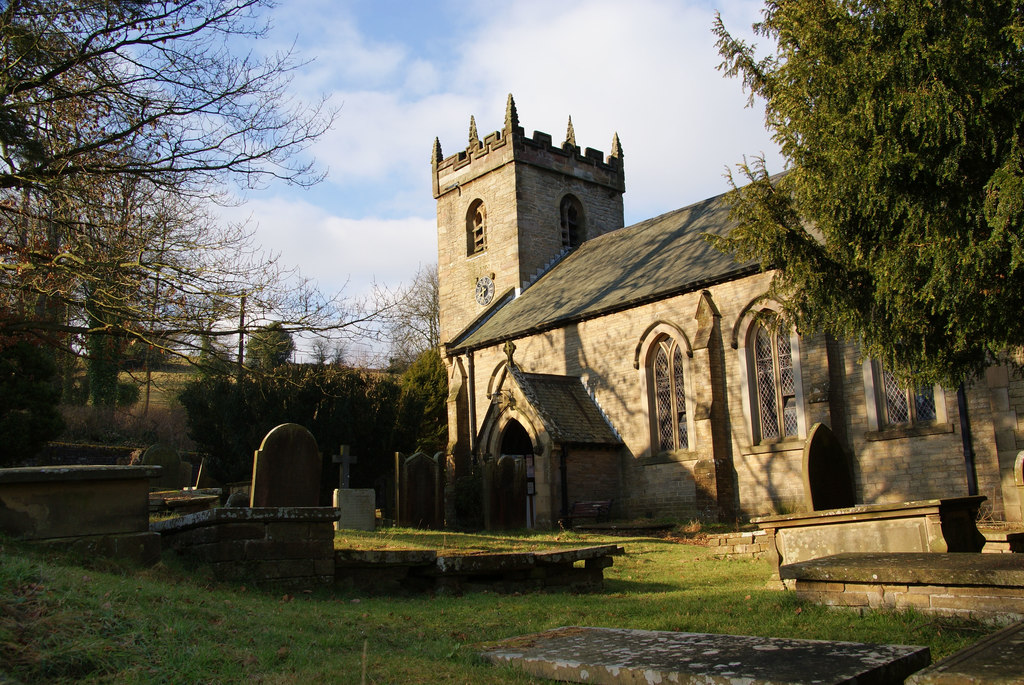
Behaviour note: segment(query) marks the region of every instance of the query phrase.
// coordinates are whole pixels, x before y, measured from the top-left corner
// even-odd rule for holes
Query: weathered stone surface
[[[161,466],[161,471],[159,477],[153,484],[156,489],[163,490],[177,490],[189,484],[188,479],[184,478],[181,459],[176,449],[166,444],[157,443],[146,449],[141,458],[141,464],[151,466]],[[191,472],[191,465],[188,465],[189,473]]]
[[[434,529],[443,527],[443,470],[441,466],[442,453],[430,457],[421,451],[403,460],[401,471],[401,507],[400,524],[420,528]]]
[[[508,553],[504,554],[454,555],[437,556],[437,571],[442,574],[463,573],[499,573],[532,568],[535,564],[535,555],[527,553]]]
[[[775,560],[777,570],[782,565],[849,552],[980,552],[985,542],[975,523],[978,509],[986,497],[974,496],[881,505],[866,505],[811,513],[757,518],[752,520],[763,528],[768,536],[769,555]]]
[[[371,591],[389,590],[397,582],[402,584],[402,589],[429,590],[445,593],[460,593],[467,590],[485,590],[501,592],[533,591],[560,587],[582,592],[600,589],[603,582],[602,569],[612,565],[612,556],[623,554],[622,548],[614,545],[606,545],[571,550],[494,554],[439,555],[433,550],[337,550],[335,554],[337,580]],[[574,567],[579,560],[584,562],[584,568]]]
[[[1024,562],[1019,555],[1007,554],[845,554],[783,566],[782,577],[800,598],[823,605],[866,607],[874,609],[901,609],[912,607],[926,613],[956,616],[1001,624],[1024,619]]]
[[[282,588],[308,589],[332,582],[334,577],[333,523],[339,514],[335,508],[303,507],[282,507],[278,508],[228,508],[209,510],[154,523],[152,529],[162,534],[171,547],[194,562],[208,564],[216,577],[222,580],[239,580]]]
[[[434,565],[437,555],[436,550],[362,550],[340,549],[335,552],[339,564],[366,565]]]
[[[589,560],[601,557],[620,556],[624,553],[623,547],[616,545],[600,545],[584,548],[560,550],[548,550],[535,552],[534,556],[538,564],[549,564],[572,563],[582,560]]]
[[[782,579],[871,583],[896,583],[910,585],[932,585],[935,591],[949,585],[1012,587],[1024,588],[1024,560],[1016,555],[972,554],[885,553],[852,553],[837,555],[786,565],[780,569]]]
[[[255,523],[298,522],[312,523],[337,520],[338,511],[331,507],[263,507],[261,508],[222,508],[203,511],[172,519],[154,522],[151,527],[155,531],[163,533],[230,522],[239,523]]]
[[[577,627],[564,627],[545,632],[506,640],[485,650],[482,657],[496,664],[511,664],[534,676],[564,681],[607,684],[628,683],[731,683],[746,685],[777,683],[898,683],[930,662],[928,647],[884,645],[724,635]]]
[[[986,553],[1024,553],[1024,530],[992,527],[979,527],[980,532],[984,535],[986,542],[982,551]]]
[[[290,423],[277,426],[267,434],[254,458],[250,502],[250,507],[315,507],[319,505],[319,490],[321,474],[321,457],[315,439],[307,429],[297,424]]]
[[[340,511],[338,522],[334,525],[337,530],[352,530],[373,531],[376,527],[376,492],[372,489],[335,489],[333,505]]]
[[[939,661],[907,679],[907,685],[973,685],[990,684],[1007,685],[1024,683],[1024,621],[1007,627],[992,634],[974,644]]]
[[[159,473],[159,467],[121,466],[73,466],[69,467],[37,467],[0,469],[0,530],[12,536],[27,539],[40,539],[145,532],[148,528],[148,496],[150,479]]]
[[[158,534],[147,531],[130,533],[86,536],[71,538],[60,538],[39,540],[41,544],[50,545],[63,551],[72,551],[84,557],[92,558],[98,556],[110,557],[120,559],[128,559],[142,565],[150,566],[159,561],[161,550],[161,540]]]

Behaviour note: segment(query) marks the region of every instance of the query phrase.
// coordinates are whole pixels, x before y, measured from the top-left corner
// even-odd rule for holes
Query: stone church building
[[[831,429],[832,476],[848,483],[857,504],[886,503],[973,494],[987,495],[986,510],[994,519],[1022,520],[1021,451],[1024,447],[1024,381],[1005,366],[994,367],[965,389],[903,387],[875,361],[862,358],[856,346],[821,335],[802,336],[767,325],[776,304],[763,296],[771,276],[754,263],[739,263],[711,247],[702,234],[723,234],[732,228],[725,196],[717,196],[631,226],[623,227],[624,157],[617,135],[608,154],[577,146],[570,119],[566,140],[559,144],[540,131],[527,138],[510,95],[503,128],[480,139],[471,118],[468,148],[446,158],[435,140],[432,158],[433,194],[437,202],[440,332],[449,378],[448,482],[482,470],[485,518],[488,527],[555,527],[577,501],[610,500],[615,518],[664,517],[726,521],[809,509],[810,468],[804,447],[819,423]]]

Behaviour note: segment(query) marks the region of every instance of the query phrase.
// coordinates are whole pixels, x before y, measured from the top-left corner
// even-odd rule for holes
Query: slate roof
[[[519,296],[498,309],[480,325],[462,334],[448,346],[450,352],[476,349],[631,307],[640,304],[695,290],[758,271],[758,264],[751,262],[740,264],[713,247],[701,235],[705,233],[724,235],[736,224],[729,217],[729,207],[723,194],[587,241],[550,270]]]
[[[545,428],[555,442],[597,445],[620,445],[621,441],[595,402],[588,393],[580,377],[526,373],[512,366],[512,377],[538,414]]]

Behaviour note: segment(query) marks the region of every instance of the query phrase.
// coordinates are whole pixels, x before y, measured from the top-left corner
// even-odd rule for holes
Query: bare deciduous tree
[[[411,283],[396,294],[394,304],[389,308],[386,328],[388,343],[390,366],[402,369],[406,368],[424,351],[438,348],[440,343],[439,324],[439,299],[437,266],[433,264],[418,268]]]
[[[247,227],[218,224],[207,210],[210,202],[222,199],[230,183],[252,188],[274,178],[304,185],[320,180],[304,150],[330,125],[334,113],[321,102],[303,105],[288,95],[289,77],[300,64],[290,52],[264,59],[231,50],[265,33],[257,12],[268,3],[261,0],[76,0],[10,0],[0,8],[0,336],[31,335],[62,346],[83,348],[83,336],[110,336],[123,345],[148,345],[185,351],[198,350],[206,338],[244,335],[246,329],[277,321],[289,332],[357,327],[365,319],[350,302],[321,295],[311,284],[258,250]]]

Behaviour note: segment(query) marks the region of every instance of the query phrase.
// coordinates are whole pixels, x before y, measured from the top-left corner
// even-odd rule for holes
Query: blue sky
[[[446,156],[466,147],[470,114],[476,118],[481,137],[501,127],[507,94],[512,92],[527,135],[539,129],[562,141],[571,114],[578,144],[608,152],[615,132],[623,143],[626,184],[626,225],[675,209],[728,189],[723,173],[747,156],[765,154],[771,170],[781,170],[781,160],[763,125],[763,107],[748,108],[739,80],[723,78],[710,28],[717,8],[734,34],[750,37],[750,25],[760,17],[761,1],[731,0],[714,4],[697,0],[532,0],[455,2],[447,0],[284,0],[268,14],[273,27],[268,39],[253,46],[257,50],[279,50],[294,44],[302,57],[312,61],[298,72],[292,85],[297,97],[311,99],[326,93],[340,110],[334,128],[311,149],[329,176],[309,191],[278,185],[246,194],[242,205],[226,213],[233,218],[252,217],[261,243],[331,292],[343,288],[353,298],[368,293],[374,282],[396,288],[422,265],[436,262],[435,213],[430,184],[430,151],[436,136]]]

